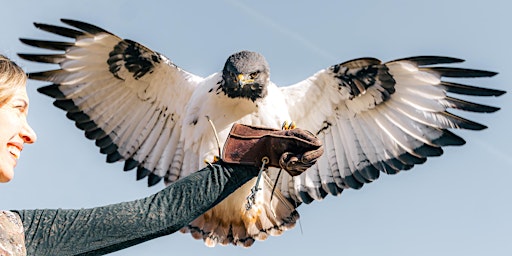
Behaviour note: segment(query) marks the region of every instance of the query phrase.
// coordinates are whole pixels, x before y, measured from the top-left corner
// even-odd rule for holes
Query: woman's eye
[[[16,105],[12,106],[20,112],[24,113],[26,109],[26,105],[24,104],[14,104]]]

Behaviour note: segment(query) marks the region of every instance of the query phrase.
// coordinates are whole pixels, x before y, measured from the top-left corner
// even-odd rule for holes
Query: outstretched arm
[[[155,238],[173,233],[186,225],[225,198],[243,184],[258,174],[258,168],[250,166],[224,164],[208,166],[193,174],[170,185],[160,192],[148,197],[138,200],[94,208],[73,210],[59,209],[24,210],[16,211],[21,217],[25,230],[26,247],[28,255],[101,255],[126,248]]]

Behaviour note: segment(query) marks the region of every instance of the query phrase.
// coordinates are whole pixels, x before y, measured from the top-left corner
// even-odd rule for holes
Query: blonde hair
[[[25,86],[27,81],[27,77],[23,69],[14,62],[5,56],[0,53],[0,106],[4,105],[14,95],[15,91],[21,87]]]

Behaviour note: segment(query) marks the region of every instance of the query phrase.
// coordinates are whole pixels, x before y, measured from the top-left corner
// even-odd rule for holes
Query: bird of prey
[[[168,184],[206,166],[204,160],[212,159],[218,153],[215,136],[206,116],[213,122],[222,145],[234,123],[280,128],[284,121],[293,120],[298,126],[315,134],[322,140],[325,154],[313,166],[296,178],[271,167],[264,175],[252,207],[246,208],[246,202],[256,178],[244,185],[223,201],[183,229],[197,239],[203,239],[207,246],[232,244],[249,247],[257,240],[263,240],[293,227],[299,217],[296,209],[299,205],[322,199],[328,195],[339,195],[344,189],[357,189],[377,179],[381,173],[394,174],[425,162],[428,157],[442,155],[442,146],[463,145],[466,141],[452,132],[453,128],[480,130],[487,127],[451,113],[449,109],[489,113],[500,108],[471,102],[457,98],[453,95],[500,96],[504,91],[446,81],[442,78],[493,77],[495,72],[448,66],[463,61],[457,58],[437,56],[418,56],[383,62],[374,58],[360,58],[333,65],[289,86],[278,86],[270,80],[269,65],[261,54],[249,51],[238,52],[228,57],[222,70],[207,77],[201,77],[182,69],[165,56],[134,41],[121,38],[97,26],[75,20],[61,19],[68,27],[34,23],[38,29],[73,39],[68,41],[56,41],[21,39],[23,43],[40,48],[58,51],[51,54],[20,54],[21,58],[37,62],[59,64],[59,69],[29,73],[31,79],[52,82],[38,91],[55,99],[54,105],[66,111],[66,115],[98,146],[108,162],[124,161],[124,171],[136,168],[137,179],[147,178],[148,185],[152,186],[163,179]]]

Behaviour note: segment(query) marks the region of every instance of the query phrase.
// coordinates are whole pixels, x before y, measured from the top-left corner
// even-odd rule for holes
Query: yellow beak
[[[238,74],[237,77],[238,83],[241,89],[242,87],[243,89],[244,85],[249,84],[254,82],[254,79],[245,79],[247,78],[243,75],[245,74]]]

